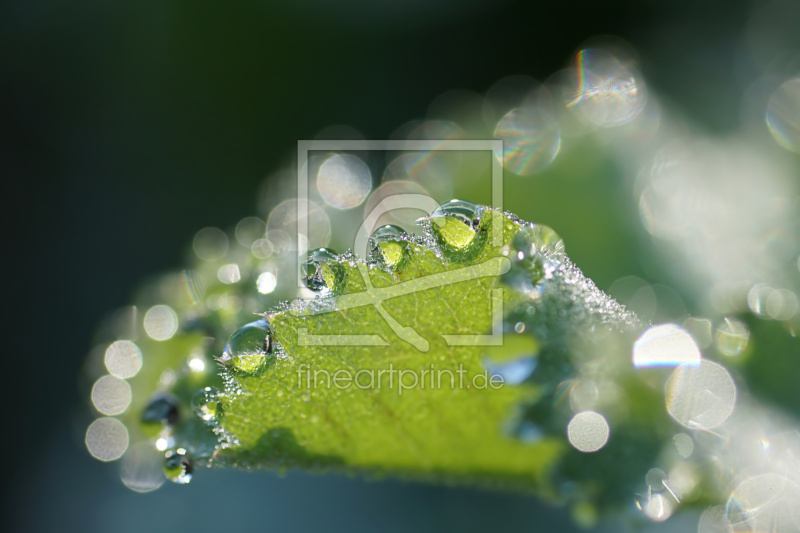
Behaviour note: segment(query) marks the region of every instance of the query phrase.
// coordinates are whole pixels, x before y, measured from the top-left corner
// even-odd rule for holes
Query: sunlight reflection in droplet
[[[539,109],[534,107],[513,108],[499,120],[494,131],[494,137],[503,140],[503,166],[509,170],[521,176],[528,176],[542,171],[555,159],[560,147],[560,133],[556,122]]]
[[[256,284],[258,292],[262,294],[268,294],[272,293],[275,289],[277,285],[277,280],[275,275],[271,272],[267,271],[260,274],[256,280]]]
[[[112,461],[121,457],[125,452],[128,446],[129,439],[126,427],[118,420],[114,418],[99,418],[90,424],[86,431],[85,442],[88,450],[94,457],[102,461]]]
[[[570,421],[567,428],[567,434],[570,444],[579,451],[587,453],[596,452],[605,446],[608,441],[609,435],[609,427],[604,417],[599,413],[592,411],[584,411],[575,415]]]
[[[94,383],[91,393],[91,399],[96,409],[101,413],[107,415],[117,415],[123,413],[129,406],[132,398],[130,385],[127,382],[119,378],[107,375],[100,378]]]
[[[725,317],[722,323],[717,327],[715,340],[717,350],[721,353],[728,356],[734,356],[739,355],[744,351],[747,346],[749,338],[749,331],[747,327],[743,322],[731,317]]]
[[[138,373],[142,366],[142,355],[141,351],[136,344],[131,341],[125,340],[120,340],[112,343],[106,350],[104,359],[106,367],[111,374],[117,377],[125,379],[133,377]]]
[[[144,327],[147,334],[156,341],[164,341],[170,339],[176,332],[178,328],[178,316],[172,308],[166,305],[157,305],[150,308],[145,315],[144,320]]]
[[[661,522],[666,520],[673,514],[675,506],[674,500],[668,495],[661,493],[656,493],[651,496],[644,506],[644,513],[649,519],[657,522]]]
[[[215,261],[224,257],[228,249],[228,236],[221,230],[214,227],[206,227],[197,232],[193,240],[193,249],[196,255],[201,259],[205,261]]]
[[[359,158],[351,154],[335,154],[324,161],[319,169],[316,182],[318,191],[325,202],[332,207],[339,209],[350,209],[359,205],[364,201],[371,189],[372,179],[369,167]]]
[[[150,492],[159,488],[165,480],[162,469],[163,461],[163,455],[150,442],[142,442],[131,447],[125,454],[121,462],[120,473],[121,480],[129,489],[143,493]]]
[[[658,366],[699,365],[701,360],[700,351],[692,337],[682,328],[675,324],[663,324],[649,327],[633,345],[633,363],[636,368]]]
[[[778,88],[769,100],[766,115],[766,123],[774,139],[785,149],[800,153],[800,78],[796,78],[786,82]]]
[[[680,424],[691,429],[712,429],[720,425],[733,413],[736,397],[736,387],[731,376],[725,368],[715,362],[704,360],[698,365],[684,365],[677,368],[670,377],[666,385],[666,406],[669,413]]]
[[[220,282],[224,284],[231,284],[236,283],[241,280],[241,275],[239,267],[235,262],[230,264],[222,265],[218,270],[217,277]]]
[[[576,59],[577,86],[573,94],[573,99],[566,105],[582,114],[584,118],[597,125],[604,127],[613,127],[622,125],[636,118],[644,109],[646,101],[646,93],[642,79],[629,62],[623,62],[608,51],[595,48],[589,48],[578,52]]]

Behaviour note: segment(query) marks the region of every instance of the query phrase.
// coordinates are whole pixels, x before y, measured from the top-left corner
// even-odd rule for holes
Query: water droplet
[[[231,335],[226,344],[222,356],[218,359],[225,364],[230,365],[243,372],[250,373],[256,372],[263,367],[267,359],[267,355],[272,353],[274,343],[271,328],[266,318],[255,321],[244,325]]]
[[[717,329],[715,338],[717,350],[721,353],[728,356],[734,356],[739,355],[744,351],[747,346],[749,338],[749,331],[746,325],[742,322],[734,318],[726,317]]]
[[[333,288],[340,280],[341,273],[339,269],[334,266],[336,257],[336,253],[327,248],[319,248],[309,252],[307,258],[300,266],[302,278],[306,286],[313,291],[320,291],[326,288]],[[327,262],[330,262],[331,268],[323,268]]]
[[[403,229],[395,225],[386,225],[377,229],[371,236],[369,241],[370,259],[393,269],[398,268],[403,262],[408,243],[406,239],[407,235]]]
[[[459,221],[471,228],[477,227],[483,212],[483,207],[475,203],[454,199],[439,206],[428,218],[432,220],[444,218],[451,218]]]
[[[174,425],[178,420],[179,416],[178,403],[177,399],[170,395],[164,393],[160,393],[152,398],[142,413],[141,419],[144,424],[149,425]]]
[[[674,419],[684,426],[691,429],[712,429],[723,423],[733,413],[736,397],[736,387],[731,376],[725,368],[714,362],[704,360],[698,365],[684,365],[675,369],[666,385],[666,406],[669,413]]]
[[[193,461],[184,448],[179,448],[176,450],[170,450],[165,455],[164,465],[163,469],[167,479],[175,483],[182,484],[186,484],[191,481],[194,468]]]
[[[596,452],[605,446],[609,438],[609,427],[605,418],[599,413],[592,411],[584,411],[575,415],[570,421],[567,428],[567,434],[570,444],[579,451],[587,453]]]
[[[192,408],[196,415],[203,421],[211,425],[216,424],[221,416],[222,408],[219,391],[211,387],[206,387],[196,393],[192,399]]]
[[[359,205],[365,200],[371,189],[372,179],[369,167],[357,156],[350,154],[335,154],[328,158],[319,168],[317,175],[317,188],[324,201],[329,205],[338,209],[350,209]]]
[[[675,503],[671,496],[660,493],[654,493],[641,504],[644,514],[651,520],[657,522],[662,522],[668,519],[673,513],[675,509]]]
[[[121,480],[131,490],[143,493],[150,492],[159,488],[164,483],[164,476],[162,472],[162,465],[163,455],[149,442],[142,442],[129,448],[122,458],[120,473]]]
[[[269,294],[273,292],[277,286],[277,278],[275,274],[270,271],[260,273],[256,281],[257,290],[261,294]]]
[[[519,230],[512,240],[512,246],[517,251],[516,255],[518,259],[523,260],[527,258],[531,258],[541,255],[553,260],[561,260],[565,254],[565,246],[563,240],[553,229],[548,226],[539,224],[529,224]],[[522,252],[522,257],[518,254]]]

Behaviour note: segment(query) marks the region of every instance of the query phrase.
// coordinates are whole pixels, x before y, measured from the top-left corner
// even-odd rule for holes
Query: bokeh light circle
[[[120,458],[125,452],[128,446],[129,439],[127,428],[118,420],[114,418],[100,418],[91,423],[85,435],[85,443],[92,456],[102,461],[113,461]]]

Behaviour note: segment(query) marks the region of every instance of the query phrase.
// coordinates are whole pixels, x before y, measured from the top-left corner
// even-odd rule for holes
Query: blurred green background
[[[371,139],[387,138],[402,123],[425,116],[429,105],[445,90],[466,89],[483,92],[500,78],[520,73],[544,80],[565,65],[588,37],[613,34],[632,44],[650,88],[689,117],[697,130],[723,135],[739,127],[741,97],[748,87],[748,66],[741,61],[740,40],[753,11],[753,1],[624,1],[559,3],[471,0],[369,2],[365,0],[274,2],[145,1],[134,3],[30,0],[3,3],[0,9],[0,57],[2,61],[0,171],[2,175],[4,265],[6,273],[7,388],[3,510],[4,531],[131,531],[275,529],[384,530],[482,530],[498,527],[515,530],[571,531],[567,515],[522,496],[292,473],[284,480],[272,474],[207,471],[188,487],[167,487],[146,496],[132,493],[121,485],[115,468],[90,459],[82,442],[89,410],[81,389],[81,368],[97,323],[111,311],[127,303],[136,286],[158,273],[183,266],[192,235],[203,226],[229,227],[256,210],[256,196],[265,178],[292,160],[298,139],[310,139],[329,124],[349,124]],[[564,238],[571,256],[602,289],[626,274],[657,282],[632,227],[636,213],[612,163],[589,168],[575,155],[552,170],[566,179],[508,179],[507,208],[528,219],[553,225]],[[788,354],[800,352],[797,342],[787,337],[778,348]],[[776,400],[800,410],[796,397],[778,391]],[[796,364],[786,363],[780,371],[797,374]]]

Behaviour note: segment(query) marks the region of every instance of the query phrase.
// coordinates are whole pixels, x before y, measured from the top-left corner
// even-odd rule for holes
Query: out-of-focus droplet
[[[616,127],[631,121],[641,113],[645,106],[647,99],[643,81],[630,63],[624,63],[609,52],[601,49],[589,48],[578,52],[576,61],[577,86],[567,106],[577,111],[590,122],[602,127]]]
[[[441,158],[426,152],[410,152],[402,154],[393,160],[385,169],[382,180],[384,184],[394,181],[399,181],[418,184],[421,190],[415,192],[423,192],[430,195],[439,202],[446,201],[453,196],[453,190],[452,175],[447,165]]]
[[[797,314],[799,305],[797,297],[792,291],[785,289],[777,289],[761,284],[755,284],[748,293],[747,298],[748,306],[753,313],[761,317],[781,321],[789,320]]]
[[[96,409],[101,413],[107,415],[115,415],[123,413],[129,406],[132,398],[131,389],[127,382],[119,378],[112,376],[103,376],[96,381],[92,389],[91,395],[92,401]]]
[[[596,383],[589,379],[579,379],[573,381],[569,388],[569,399],[570,405],[574,412],[579,412],[588,411],[596,407],[600,398],[599,390]]]
[[[192,474],[194,470],[194,465],[192,460],[188,453],[181,447],[176,450],[171,450],[167,452],[165,456],[163,470],[166,477],[171,481],[178,484],[186,484],[190,482],[192,478]]]
[[[259,259],[267,259],[274,253],[275,249],[272,244],[270,240],[266,238],[262,238],[254,241],[250,247],[252,255]]]
[[[788,150],[800,153],[800,78],[794,78],[781,85],[770,98],[767,108],[766,117],[766,122],[770,132],[778,144]]]
[[[274,273],[269,271],[260,273],[256,281],[257,291],[262,294],[269,294],[273,292],[277,286],[277,279]]]
[[[256,217],[245,217],[238,222],[234,233],[236,239],[238,243],[247,248],[250,248],[254,242],[265,237],[266,231],[266,224],[264,220]]]
[[[205,372],[207,367],[207,363],[202,351],[198,351],[191,354],[187,360],[187,365],[190,370],[195,373],[201,373]]]
[[[241,273],[238,264],[234,263],[231,263],[220,266],[217,273],[217,277],[220,282],[224,284],[232,284],[236,283],[241,280]]]
[[[159,488],[164,483],[164,477],[162,469],[163,454],[158,451],[150,442],[142,442],[131,447],[124,455],[121,462],[120,477],[123,483],[131,490],[142,493],[150,492]]]
[[[136,375],[142,367],[142,355],[141,351],[136,344],[131,341],[125,340],[119,340],[110,344],[106,351],[104,360],[106,367],[111,374],[122,379],[127,379]]]
[[[222,411],[221,400],[219,391],[211,387],[205,387],[196,393],[192,399],[192,408],[196,415],[203,421],[209,424],[216,424],[220,417]]]
[[[709,319],[694,317],[690,317],[683,321],[683,326],[692,336],[699,348],[702,349],[708,348],[712,342],[712,323]]]
[[[128,446],[129,440],[127,428],[118,420],[114,418],[100,418],[91,423],[85,435],[85,441],[87,448],[92,456],[102,461],[112,461],[120,458],[125,452]]]
[[[205,261],[216,261],[224,257],[228,250],[229,245],[227,236],[223,231],[218,228],[212,227],[206,227],[197,232],[193,240],[193,249],[196,255],[201,259]]]
[[[225,364],[233,367],[240,371],[247,373],[254,373],[263,367],[267,359],[267,355],[272,353],[273,347],[272,331],[267,318],[263,318],[245,325],[231,335],[226,344],[222,356],[218,359]]]
[[[737,524],[737,530],[758,532],[785,533],[800,531],[800,487],[794,482],[783,476],[771,473],[750,477],[741,482],[732,493],[727,504],[727,518],[732,523]]]
[[[749,331],[746,325],[742,322],[734,318],[726,317],[721,324],[717,327],[715,340],[717,350],[721,353],[728,356],[735,356],[739,355],[746,349],[749,338]]]
[[[675,507],[675,503],[671,496],[660,493],[655,493],[650,496],[642,506],[645,516],[651,520],[657,522],[662,522],[668,519],[673,514]]]
[[[374,231],[370,237],[368,246],[370,253],[369,259],[393,269],[399,267],[403,262],[408,244],[406,232],[398,226],[394,225],[385,225]]]
[[[729,521],[726,518],[724,509],[720,506],[712,506],[705,510],[699,518],[697,533],[733,533],[733,528]]]
[[[150,308],[145,315],[144,320],[144,327],[147,334],[153,339],[159,341],[164,341],[170,339],[176,332],[178,328],[178,317],[175,311],[170,307],[166,305],[157,305]]]
[[[548,226],[540,224],[529,224],[519,230],[512,240],[512,245],[518,252],[522,252],[525,258],[541,255],[553,260],[559,261],[565,256],[565,246],[563,240],[553,229]]]
[[[592,411],[584,411],[575,415],[570,421],[567,428],[567,434],[570,444],[579,451],[587,453],[596,452],[605,446],[609,438],[609,427],[605,418],[599,413]]]
[[[647,329],[636,341],[633,347],[633,363],[636,368],[659,366],[699,365],[701,360],[701,353],[694,340],[684,329],[675,324],[661,324]]]
[[[690,457],[692,455],[694,448],[694,443],[691,437],[684,433],[677,433],[673,438],[676,448],[677,452],[681,457],[686,458]]]
[[[659,468],[651,468],[647,473],[645,477],[645,482],[651,492],[660,492],[666,490],[665,482],[667,478],[666,472]]]
[[[338,209],[350,209],[359,205],[365,200],[371,189],[372,179],[369,167],[359,158],[351,154],[336,154],[326,159],[320,167],[317,176],[317,188],[323,200],[329,205]]]
[[[306,287],[313,291],[320,291],[326,288],[333,289],[337,281],[336,277],[339,272],[336,266],[331,265],[330,269],[326,271],[324,265],[329,262],[334,263],[336,258],[336,253],[328,248],[319,248],[309,252],[305,261],[300,264],[301,275]]]
[[[323,208],[311,200],[300,202],[296,199],[289,199],[277,205],[270,213],[267,225],[268,229],[267,237],[275,249],[281,251],[296,250],[298,243],[298,225],[301,220],[305,221],[305,235],[301,236],[305,241],[308,250],[328,245],[331,235],[330,218]]]
[[[536,107],[514,108],[499,120],[494,131],[494,137],[503,140],[502,164],[507,169],[521,176],[527,176],[540,172],[550,165],[558,153],[560,146],[560,133],[556,121]]]
[[[142,422],[146,424],[165,425],[173,425],[178,421],[179,413],[177,399],[170,395],[165,393],[158,393],[152,398],[143,411],[141,417]]]
[[[692,429],[712,429],[723,423],[733,413],[736,397],[736,387],[731,376],[723,366],[711,361],[704,360],[698,365],[684,365],[677,368],[670,377],[666,385],[666,406],[670,415],[683,426]]]

